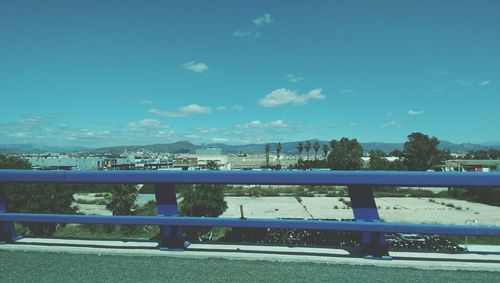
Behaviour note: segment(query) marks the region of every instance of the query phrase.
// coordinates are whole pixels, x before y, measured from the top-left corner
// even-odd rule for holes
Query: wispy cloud
[[[199,127],[198,126],[197,131],[202,134],[207,134],[218,133],[221,131],[217,128],[211,128]]]
[[[299,105],[307,103],[307,101],[312,100],[321,100],[326,98],[322,93],[322,89],[320,88],[309,91],[308,93],[303,95],[299,95],[296,91],[289,90],[284,88],[280,88],[273,91],[262,98],[258,102],[258,104],[264,107],[270,108],[288,104]]]
[[[360,125],[358,123],[352,122],[348,124],[348,127],[357,127]]]
[[[439,93],[443,91],[445,89],[443,88],[436,88],[432,90],[434,93]]]
[[[150,105],[153,104],[153,101],[147,100],[140,100],[139,103],[142,104]]]
[[[226,106],[220,106],[216,108],[216,110],[221,111],[243,111],[244,109],[244,107],[240,105],[232,105],[228,107]]]
[[[97,130],[81,129],[77,131],[72,133],[71,132],[67,138],[68,140],[87,139],[91,140],[98,139],[104,139],[109,137],[111,133],[110,131],[104,130]]]
[[[259,31],[263,26],[270,25],[273,21],[271,14],[267,13],[264,14],[252,20],[252,25],[245,29],[241,30],[238,29],[233,32],[233,36],[238,37],[247,37],[256,38],[260,37],[260,33]]]
[[[201,138],[197,135],[193,134],[187,134],[183,136],[190,139],[197,139]]]
[[[463,86],[468,86],[472,84],[473,82],[471,81],[459,80],[459,84]]]
[[[8,135],[15,138],[25,138],[30,136],[26,133],[20,132],[15,132],[17,133],[12,133]]]
[[[484,80],[486,81],[482,81],[478,83],[478,86],[482,86],[480,87],[485,86],[492,84],[491,83],[491,81],[489,80]]]
[[[210,114],[212,113],[212,109],[209,107],[201,106],[197,104],[190,104],[190,105],[179,107],[176,111],[170,112],[172,111],[166,111],[160,110],[156,108],[152,108],[148,110],[149,113],[165,117],[172,117],[176,118],[181,117],[185,117],[193,115],[197,115]]]
[[[238,37],[256,37],[254,38],[260,37],[260,33],[253,29],[250,29],[246,30],[236,30],[233,32],[233,36]]]
[[[191,61],[182,65],[185,69],[198,73],[200,73],[204,72],[208,70],[208,68],[207,64],[201,62]]]
[[[301,82],[299,81],[303,80],[303,77],[293,74],[290,74],[286,76],[286,79],[291,82],[294,83]]]
[[[149,129],[157,129],[168,128],[168,126],[155,119],[143,119],[143,120],[132,122],[131,121],[128,125],[129,128],[134,129],[142,130]]]
[[[387,112],[386,115],[388,117],[390,117],[394,115],[392,112]]]
[[[447,75],[451,74],[451,72],[447,70],[435,70],[432,72],[436,75]]]
[[[402,126],[395,121],[391,121],[391,122],[386,123],[379,126],[381,128],[399,128]]]
[[[175,131],[173,130],[160,130],[160,131],[155,132],[153,136],[157,138],[164,138],[171,137],[175,135]]]
[[[342,94],[353,94],[355,91],[352,89],[344,89],[339,92]]]
[[[212,137],[212,142],[216,143],[220,143],[229,142],[230,140],[226,138],[214,137],[213,139]]]
[[[409,110],[408,113],[408,115],[413,115],[411,116],[420,115],[422,114],[426,111],[422,110],[417,110],[419,111],[415,110]]]
[[[279,120],[272,121],[268,123],[264,123],[259,120],[255,120],[244,124],[239,124],[235,126],[235,128],[242,129],[252,129],[250,128],[256,129],[277,128],[284,128],[288,127],[288,124],[283,120],[279,119]]]
[[[253,21],[254,25],[258,26],[259,27],[265,25],[271,24],[273,21],[271,15],[268,13],[266,13],[261,16],[254,19]]]

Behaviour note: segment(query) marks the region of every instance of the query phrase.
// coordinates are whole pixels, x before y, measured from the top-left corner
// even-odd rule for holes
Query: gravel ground
[[[30,252],[0,251],[0,282],[7,282],[230,282],[234,281],[251,282],[500,282],[500,273],[496,272],[418,270],[410,268],[393,268],[370,266],[360,266],[312,263],[277,262],[263,261],[183,258],[140,256],[129,256]]]

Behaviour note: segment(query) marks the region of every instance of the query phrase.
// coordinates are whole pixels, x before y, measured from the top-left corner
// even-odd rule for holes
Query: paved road
[[[207,259],[128,255],[72,254],[68,253],[12,251],[0,250],[0,282],[146,282],[230,282],[234,281],[253,282],[430,282],[500,282],[500,272],[420,270],[409,268],[393,268],[370,266],[326,264],[318,263],[281,262],[241,260]]]

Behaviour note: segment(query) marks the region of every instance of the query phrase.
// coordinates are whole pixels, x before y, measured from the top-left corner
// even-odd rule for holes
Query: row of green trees
[[[495,149],[488,149],[490,150],[485,150],[471,151],[467,152],[467,153],[464,157],[464,159],[478,159],[482,160],[495,159],[500,159],[500,151]]]
[[[399,170],[422,171],[433,169],[438,165],[451,157],[449,151],[438,150],[439,140],[435,137],[431,137],[419,132],[409,134],[407,143],[405,142],[403,151],[396,150],[389,155],[401,158],[394,161],[387,160],[387,154],[380,150],[371,151],[369,154],[370,158],[369,169],[376,170]],[[333,170],[360,170],[363,166],[363,149],[360,143],[355,139],[349,139],[344,137],[339,140],[332,140],[329,145],[323,143],[323,147],[324,162],[318,161],[318,152],[321,147],[318,141],[312,147],[315,153],[314,160],[310,160],[310,154],[311,144],[308,140],[304,143],[300,141],[297,145],[299,159],[296,165],[291,167],[297,169],[324,168],[329,168]],[[269,167],[269,160],[270,144],[265,145],[266,163]],[[281,142],[276,145],[276,156],[278,161],[281,153]],[[301,156],[305,148],[307,159],[302,161]]]

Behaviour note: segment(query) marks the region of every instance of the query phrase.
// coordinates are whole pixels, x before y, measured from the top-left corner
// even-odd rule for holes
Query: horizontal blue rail
[[[111,183],[132,184],[254,184],[281,185],[319,185],[372,186],[413,186],[446,187],[500,187],[500,173],[450,172],[414,172],[362,171],[49,171],[27,170],[0,170],[0,183],[62,183],[87,184],[96,183],[107,184]]]
[[[458,235],[481,235],[500,236],[500,227],[492,226],[449,225],[427,224],[413,224],[359,221],[303,220],[273,219],[260,219],[256,218],[248,219],[207,217],[143,216],[90,216],[46,214],[10,213],[0,214],[0,221],[26,222],[59,223],[100,224],[154,225],[208,227],[212,226],[217,227],[265,228],[289,228],[311,230],[329,230],[363,232],[389,232],[412,233]]]
[[[387,186],[450,187],[463,187],[480,189],[492,187],[500,187],[500,173],[450,172],[391,172],[369,171],[47,171],[25,170],[0,170],[0,184],[23,183],[124,184],[154,184],[158,216],[97,216],[12,213],[6,211],[6,200],[4,187],[0,186],[0,240],[12,241],[17,238],[12,222],[49,223],[112,224],[147,225],[160,225],[160,246],[175,249],[184,248],[182,227],[190,226],[260,228],[286,228],[361,232],[361,249],[364,254],[379,256],[388,255],[388,250],[384,235],[387,232],[458,235],[481,235],[500,236],[500,226],[446,225],[393,223],[381,222],[373,195],[372,187]],[[347,185],[355,221],[331,221],[309,220],[215,218],[207,217],[179,217],[175,188],[175,184],[246,184],[291,185]]]

